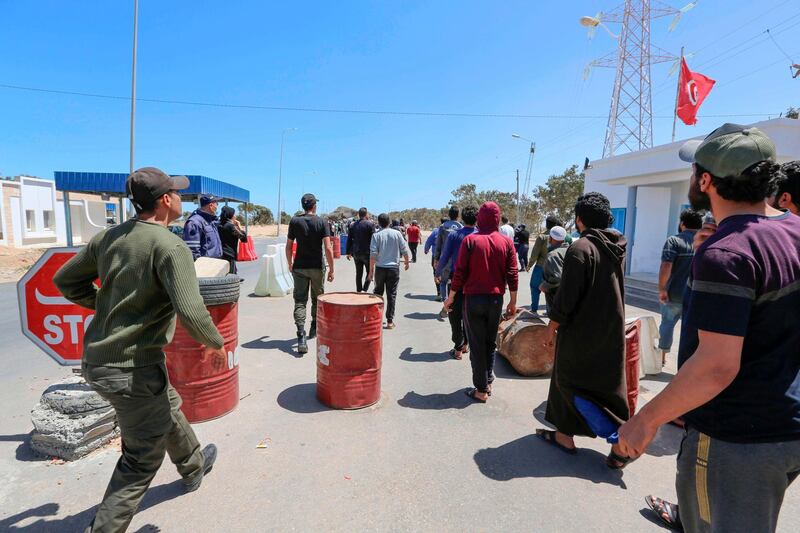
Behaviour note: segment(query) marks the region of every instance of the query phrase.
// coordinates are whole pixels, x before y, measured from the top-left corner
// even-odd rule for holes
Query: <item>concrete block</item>
[[[63,381],[49,386],[42,395],[41,399],[42,403],[59,412],[70,415],[88,413],[100,410],[110,409],[110,404],[98,394],[79,376],[71,376]]]
[[[31,439],[31,447],[35,452],[43,455],[59,457],[66,460],[75,460],[101,446],[119,434],[114,408],[99,409],[91,413],[77,414],[67,414],[59,412],[43,402],[39,402],[34,408],[31,415],[34,429]]]

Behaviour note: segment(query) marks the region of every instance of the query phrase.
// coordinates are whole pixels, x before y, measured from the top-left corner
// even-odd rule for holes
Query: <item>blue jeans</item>
[[[677,322],[681,317],[682,311],[682,303],[670,302],[666,304],[660,304],[661,322],[659,329],[659,333],[660,337],[658,347],[661,351],[669,352],[673,342],[673,336],[674,328]]]
[[[540,293],[539,287],[543,280],[543,267],[536,265],[533,269],[530,282],[531,294],[531,309],[533,312],[537,312],[539,305]]]

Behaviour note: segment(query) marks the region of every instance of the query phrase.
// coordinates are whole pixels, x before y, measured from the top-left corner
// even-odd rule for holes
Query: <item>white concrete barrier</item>
[[[640,376],[660,374],[662,370],[661,357],[661,353],[657,346],[657,342],[659,338],[658,326],[653,316],[642,316],[633,318],[640,320],[641,325],[640,332]]]
[[[271,266],[271,261],[267,259],[269,255],[265,254],[260,259],[260,271],[258,280],[254,292],[255,295],[264,297],[269,295],[269,281]]]
[[[283,276],[285,281],[293,291],[294,283],[292,274],[289,270],[288,262],[286,258],[285,249],[285,243],[279,244],[268,245],[268,254],[275,254],[279,259],[282,265]]]
[[[287,281],[286,270],[280,258],[280,255],[267,254],[265,257],[267,263],[269,264],[267,282],[269,296],[284,296],[292,292],[293,288],[292,284]]]

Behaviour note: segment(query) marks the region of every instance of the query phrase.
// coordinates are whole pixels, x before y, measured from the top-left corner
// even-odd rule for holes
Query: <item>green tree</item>
[[[478,191],[476,184],[464,184],[451,192],[452,198],[448,205],[462,208],[469,205],[479,206],[488,201],[493,201],[499,206],[501,213],[514,223],[524,224],[532,230],[539,227],[541,222],[539,213],[536,208],[536,200],[525,195],[520,196],[520,220],[517,220],[517,198],[515,192],[507,192],[495,190]]]
[[[785,114],[786,118],[795,119],[800,119],[800,108],[790,107],[789,107]]]
[[[281,224],[286,225],[288,225],[292,217],[287,213],[285,211],[281,211]]]
[[[573,165],[561,174],[550,176],[544,185],[535,187],[534,195],[539,213],[542,219],[549,215],[554,215],[561,219],[566,225],[566,229],[572,229],[574,222],[574,206],[577,199],[584,191],[585,176],[583,172],[578,172],[578,165]]]
[[[249,203],[243,203],[238,205],[237,214],[237,218],[244,224],[244,215],[246,212],[249,223],[255,225],[268,225],[274,223],[274,217],[272,211],[268,208],[261,205]]]

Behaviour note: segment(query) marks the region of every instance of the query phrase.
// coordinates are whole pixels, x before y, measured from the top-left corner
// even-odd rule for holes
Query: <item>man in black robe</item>
[[[617,426],[629,418],[625,373],[624,295],[624,265],[626,242],[621,234],[608,228],[613,220],[608,199],[600,193],[591,192],[580,197],[575,205],[576,226],[582,236],[570,246],[565,255],[561,283],[550,311],[550,344],[556,337],[556,351],[545,419],[556,427],[557,431],[537,430],[537,435],[568,453],[576,453],[574,435],[597,437],[575,404],[576,395],[599,407],[599,417],[604,415]],[[610,455],[607,464],[613,468],[621,468],[625,461],[617,455]]]

